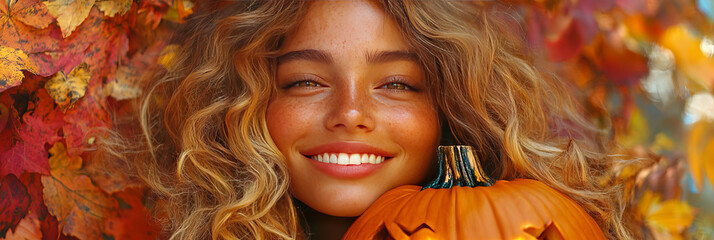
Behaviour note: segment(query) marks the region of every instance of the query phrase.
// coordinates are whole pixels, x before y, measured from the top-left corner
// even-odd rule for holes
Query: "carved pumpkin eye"
[[[595,221],[576,203],[565,195],[538,181],[527,179],[504,180],[494,181],[485,175],[470,146],[440,146],[439,151],[439,162],[441,171],[437,179],[424,187],[409,185],[396,188],[385,193],[372,204],[353,224],[342,239],[495,239],[546,239],[550,240],[567,239],[582,239],[585,235],[589,239],[605,239],[604,235]]]

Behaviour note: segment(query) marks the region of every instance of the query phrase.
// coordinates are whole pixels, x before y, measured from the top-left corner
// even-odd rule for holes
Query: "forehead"
[[[395,21],[385,13],[378,3],[371,1],[354,1],[316,1],[311,3],[304,18],[296,30],[286,36],[281,52],[305,49],[320,49],[332,52],[341,52],[361,48],[368,51],[391,50],[409,50]]]

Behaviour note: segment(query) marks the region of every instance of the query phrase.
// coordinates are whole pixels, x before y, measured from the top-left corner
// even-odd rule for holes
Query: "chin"
[[[349,206],[330,204],[318,203],[320,204],[313,204],[305,203],[310,207],[317,211],[327,215],[339,217],[355,217],[359,216],[368,208],[372,201],[368,202],[370,203]]]

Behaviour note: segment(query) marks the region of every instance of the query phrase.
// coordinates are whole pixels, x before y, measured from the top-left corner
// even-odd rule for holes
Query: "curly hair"
[[[310,2],[285,0],[273,1],[239,1],[199,2],[196,11],[177,32],[173,40],[179,46],[173,65],[168,69],[156,68],[144,83],[145,90],[136,103],[136,113],[128,120],[116,124],[141,129],[133,134],[116,135],[106,140],[104,153],[123,160],[133,173],[152,189],[156,199],[163,201],[163,213],[172,239],[294,239],[304,237],[288,188],[289,178],[284,160],[268,133],[265,116],[267,106],[275,90],[276,54],[285,35],[296,29]],[[397,21],[404,37],[417,54],[426,74],[429,88],[439,108],[445,128],[441,142],[467,144],[478,148],[478,158],[495,179],[529,178],[541,181],[573,198],[597,221],[605,234],[612,239],[631,239],[623,213],[625,209],[621,186],[598,184],[614,166],[623,161],[608,154],[607,131],[595,127],[583,115],[566,84],[537,67],[514,21],[499,3],[491,2],[385,0],[380,3],[385,12]]]

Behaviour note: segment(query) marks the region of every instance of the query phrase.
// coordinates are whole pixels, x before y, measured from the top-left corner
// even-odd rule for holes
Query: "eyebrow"
[[[310,49],[305,49],[303,50],[291,51],[277,57],[277,63],[280,64],[285,63],[290,61],[301,60],[315,61],[318,62],[328,64],[334,63],[334,60],[330,54],[322,50]],[[418,63],[419,61],[416,53],[409,51],[395,50],[397,51],[388,51],[370,52],[366,53],[367,62],[371,64],[395,61],[412,61]]]

